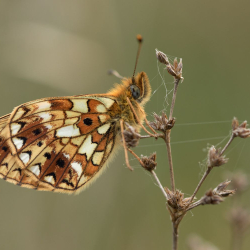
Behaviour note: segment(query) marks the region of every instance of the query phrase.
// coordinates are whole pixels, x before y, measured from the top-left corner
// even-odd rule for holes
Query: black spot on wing
[[[60,168],[64,168],[65,164],[65,161],[63,159],[59,158],[56,163],[56,166],[57,164]]]
[[[47,151],[44,155],[44,157],[46,157],[49,161],[51,158],[51,154],[48,152]]]
[[[42,130],[39,128],[36,129],[31,132],[35,135],[40,135],[38,134],[42,133]]]
[[[92,119],[88,118],[85,118],[83,121],[85,125],[90,126],[91,126],[93,122]]]

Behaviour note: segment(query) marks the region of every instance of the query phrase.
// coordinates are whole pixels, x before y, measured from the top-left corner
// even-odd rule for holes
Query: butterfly
[[[144,72],[138,73],[134,78],[135,70],[132,78],[125,78],[106,94],[80,95],[64,97],[45,98],[29,102],[16,107],[10,114],[0,117],[0,177],[7,181],[27,188],[65,193],[75,193],[82,190],[101,174],[118,149],[122,144],[122,130],[125,123],[139,130],[140,126],[146,116],[144,106],[150,98],[151,89],[148,77]],[[138,59],[139,51],[138,49],[136,64]],[[142,40],[138,38],[140,45]]]

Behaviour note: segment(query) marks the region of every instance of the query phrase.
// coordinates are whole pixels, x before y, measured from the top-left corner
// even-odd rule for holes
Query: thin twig
[[[200,200],[196,202],[195,202],[189,206],[186,210],[187,211],[188,211],[202,204],[202,201]]]
[[[189,204],[191,204],[197,193],[199,189],[205,180],[212,169],[212,167],[211,167],[207,169],[199,183],[196,188],[192,196],[191,197],[190,202],[189,200]]]
[[[235,137],[234,134],[232,134],[229,140],[223,149],[221,150],[220,155],[221,156],[225,151],[231,143]]]
[[[191,197],[189,204],[189,206],[192,202],[195,196],[203,183],[207,177],[209,173],[210,173],[213,168],[214,167],[209,167],[204,174],[202,178],[196,188],[192,196]],[[231,143],[233,141],[234,137],[233,133],[232,135],[227,143],[220,153],[220,157],[222,155]]]
[[[167,200],[170,198],[168,197],[167,194],[164,189],[162,185],[155,172],[152,170],[151,173],[153,177],[154,177],[162,192]]]
[[[165,134],[165,141],[167,149],[168,158],[170,174],[171,183],[172,191],[175,192],[175,183],[174,174],[173,165],[171,149],[170,140],[170,136],[171,130],[167,130]]]
[[[168,198],[167,194],[164,189],[161,183],[156,174],[152,169],[150,172],[155,179],[163,194],[168,201],[169,196]],[[144,165],[142,161],[141,160],[138,155],[137,155],[129,148],[126,149],[129,151],[135,158],[136,156],[136,158],[142,166]]]

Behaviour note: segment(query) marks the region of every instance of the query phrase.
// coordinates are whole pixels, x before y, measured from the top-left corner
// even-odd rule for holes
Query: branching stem
[[[203,183],[213,168],[214,167],[211,167],[207,168],[207,169],[199,183],[196,188],[192,196],[191,197],[189,204],[189,206],[192,202],[195,196]],[[232,134],[229,140],[222,150],[221,149],[220,156],[221,156],[229,146],[235,137],[234,134]]]

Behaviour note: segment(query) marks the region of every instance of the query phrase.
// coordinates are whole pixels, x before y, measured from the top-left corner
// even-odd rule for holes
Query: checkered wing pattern
[[[0,177],[21,186],[41,190],[72,193],[78,191],[84,187],[98,174],[111,154],[114,148],[117,122],[111,116],[112,112],[110,110],[117,105],[116,101],[112,97],[98,96],[76,96],[72,97],[43,99],[28,103],[15,108],[11,114],[0,118]]]

